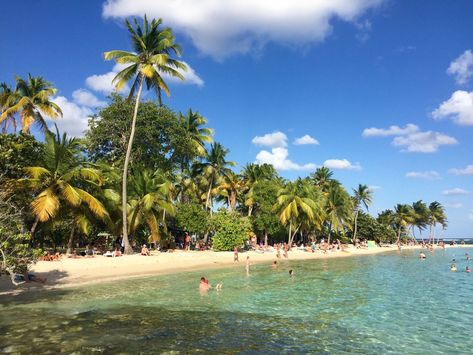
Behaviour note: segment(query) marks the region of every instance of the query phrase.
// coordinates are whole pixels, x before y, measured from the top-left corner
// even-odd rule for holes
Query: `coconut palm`
[[[401,232],[403,228],[408,230],[408,227],[414,220],[411,209],[412,210],[411,206],[404,204],[397,204],[395,207],[393,212],[391,216],[392,220],[392,224],[396,225],[397,231],[397,244],[401,243],[400,242]]]
[[[354,197],[355,214],[354,217],[354,227],[353,238],[352,242],[355,244],[357,232],[357,222],[359,211],[362,204],[367,211],[372,202],[373,196],[372,190],[366,185],[359,184],[357,189],[353,189]]]
[[[0,84],[0,116],[9,108],[9,103],[13,94],[12,88],[4,82]],[[6,133],[11,122],[14,129],[15,134],[17,129],[16,119],[14,115],[11,113],[0,119],[0,123],[3,123],[2,132]]]
[[[413,203],[411,211],[412,211],[412,230],[414,239],[415,239],[415,235],[414,230],[416,226],[420,233],[425,229],[428,224],[429,220],[429,209],[425,203],[421,200],[420,200]]]
[[[158,171],[154,173],[146,170],[144,171],[134,171],[130,180],[131,186],[129,206],[130,234],[133,234],[141,225],[146,224],[150,231],[150,242],[159,242],[161,238],[160,225],[160,219],[165,230],[166,226],[166,215],[174,215],[175,209],[171,197],[172,184],[163,174]]]
[[[222,180],[220,184],[217,188],[217,194],[223,198],[224,198],[227,205],[227,208],[230,212],[236,210],[237,198],[243,190],[244,186],[244,182],[241,177],[234,173],[235,172],[231,172],[225,175]]]
[[[353,214],[353,202],[346,190],[341,185],[337,180],[333,180],[328,183],[328,190],[326,194],[325,209],[325,218],[329,225],[328,243],[330,243],[332,231],[344,233],[345,231],[345,227],[351,228],[351,222]]]
[[[189,135],[190,142],[198,156],[204,157],[206,152],[205,147],[206,143],[213,143],[213,131],[211,128],[203,127],[207,122],[207,120],[197,112],[192,111],[190,108],[186,115],[179,114],[179,122],[181,126],[185,128],[186,131]]]
[[[218,142],[212,144],[203,161],[197,164],[197,172],[204,176],[207,180],[207,191],[205,201],[205,207],[206,211],[210,206],[210,212],[212,215],[212,191],[217,183],[217,180],[232,173],[231,169],[229,167],[237,165],[236,163],[231,161],[226,161],[226,155],[228,154],[229,150],[225,148]]]
[[[86,190],[87,186],[94,189],[102,183],[100,172],[86,164],[79,153],[79,141],[74,138],[68,138],[65,132],[61,137],[56,127],[56,134],[48,132],[45,139],[44,158],[44,165],[26,168],[27,178],[17,180],[20,186],[24,186],[33,192],[34,196],[31,207],[35,220],[30,232],[33,240],[36,228],[39,222],[45,222],[55,217],[62,207],[74,210],[85,208],[95,216],[102,219],[107,216],[107,212],[102,203],[94,196]]]
[[[115,50],[104,53],[105,60],[115,59],[118,64],[129,65],[114,76],[113,83],[118,90],[124,87],[129,81],[134,80],[130,90],[129,99],[137,92],[130,134],[125,157],[122,180],[122,186],[123,240],[125,247],[125,253],[133,253],[128,240],[127,215],[127,179],[130,156],[135,133],[136,120],[143,87],[145,83],[148,89],[154,89],[157,93],[159,102],[161,106],[161,90],[165,91],[168,96],[170,92],[162,76],[164,74],[184,80],[183,76],[177,69],[186,70],[185,64],[171,57],[172,54],[180,57],[180,46],[176,44],[172,30],[168,28],[159,29],[162,19],[152,20],[150,24],[145,15],[142,27],[135,18],[134,22],[135,28],[127,19],[125,22],[131,37],[134,52],[119,50]]]
[[[247,164],[243,169],[241,174],[245,185],[245,191],[244,204],[248,209],[248,216],[252,215],[254,204],[254,189],[256,185],[259,181],[276,179],[278,175],[276,171],[272,165],[268,164]]]
[[[327,195],[330,187],[330,182],[333,181],[333,173],[329,168],[325,167],[321,167],[316,169],[316,170],[312,175],[311,173],[311,178],[314,184],[320,188],[325,195]]]
[[[27,81],[16,76],[16,87],[14,91],[9,94],[8,98],[4,104],[7,108],[5,109],[0,117],[0,122],[17,113],[20,113],[20,120],[22,127],[23,133],[29,133],[32,123],[38,123],[45,133],[48,129],[44,115],[53,119],[62,116],[61,108],[49,99],[57,93],[57,89],[54,88],[51,83],[45,80],[42,76],[34,77],[29,73]]]
[[[429,206],[429,219],[430,233],[429,242],[431,238],[433,243],[435,242],[435,230],[437,223],[441,224],[444,229],[447,225],[447,219],[444,208],[438,201],[433,201]]]
[[[280,222],[285,226],[289,226],[288,231],[288,243],[290,247],[296,234],[304,224],[310,224],[316,226],[320,226],[323,214],[323,199],[321,194],[310,186],[306,181],[299,178],[295,182],[290,182],[283,188],[279,191],[277,200],[274,209],[278,214]]]

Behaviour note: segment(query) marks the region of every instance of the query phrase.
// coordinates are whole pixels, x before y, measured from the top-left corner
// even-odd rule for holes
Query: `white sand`
[[[33,282],[23,284],[17,287],[13,286],[8,277],[4,276],[0,279],[0,294],[40,288],[49,289],[78,286],[82,285],[130,278],[173,273],[220,267],[241,267],[244,273],[245,258],[249,255],[251,263],[272,263],[276,258],[276,252],[259,253],[254,251],[239,253],[239,263],[233,263],[233,252],[191,251],[187,252],[181,251],[176,251],[172,253],[154,253],[150,256],[131,255],[113,258],[101,256],[90,257],[74,259],[65,257],[59,261],[41,261],[33,266],[32,272],[49,280],[43,285]],[[337,251],[324,253],[320,251],[313,253],[297,250],[289,251],[289,260],[299,260],[344,257],[355,255],[367,255],[398,250],[395,246],[387,247],[368,249],[358,249],[350,248],[346,251]],[[402,247],[406,250],[419,247]],[[279,262],[285,262],[284,257]]]

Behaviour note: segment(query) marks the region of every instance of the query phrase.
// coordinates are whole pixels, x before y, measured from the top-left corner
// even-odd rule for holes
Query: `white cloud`
[[[437,172],[432,170],[430,171],[408,172],[405,176],[409,178],[413,178],[431,180],[435,180],[440,179],[440,174]]]
[[[403,151],[411,152],[430,153],[436,152],[440,146],[445,145],[451,145],[458,144],[458,141],[454,138],[442,133],[430,131],[426,131],[424,132],[419,132],[404,136],[395,137],[392,143],[396,146],[404,147]]]
[[[61,133],[62,132],[67,132],[69,136],[75,136],[79,137],[82,136],[88,125],[88,120],[90,116],[94,113],[92,109],[88,107],[80,105],[74,102],[70,101],[64,96],[59,96],[52,99],[61,109],[63,113],[63,117],[54,120],[48,119],[48,122],[50,122],[49,126],[52,127],[54,121],[56,123]]]
[[[293,144],[296,145],[319,145],[319,141],[307,134],[303,136],[296,139]]]
[[[286,147],[287,145],[287,136],[283,133],[279,131],[274,132],[266,134],[262,136],[257,136],[252,139],[252,143],[259,146],[265,146],[274,148],[279,147]]]
[[[351,170],[361,170],[361,166],[357,163],[353,164],[346,159],[327,159],[322,165],[330,169]]]
[[[441,104],[436,110],[432,112],[433,119],[441,119],[449,117],[456,123],[460,125],[473,125],[473,92],[458,90],[452,94],[451,98]]]
[[[454,168],[449,170],[449,173],[456,175],[473,175],[473,165],[467,165],[465,168],[461,169]]]
[[[459,202],[455,202],[451,203],[447,203],[445,204],[446,206],[447,207],[456,209],[464,207],[463,206],[463,204]]]
[[[271,149],[271,152],[263,150],[258,153],[256,157],[256,164],[271,164],[278,170],[315,170],[317,167],[314,163],[309,163],[302,165],[295,163],[288,159],[288,149],[281,147],[276,147]]]
[[[83,106],[95,108],[96,107],[101,107],[106,105],[106,102],[100,100],[94,95],[88,91],[84,89],[78,89],[73,92],[72,95],[73,100],[78,104]]]
[[[348,1],[340,0],[300,0],[296,1],[284,0],[181,0],[177,1],[161,0],[108,0],[103,7],[103,17],[123,18],[131,16],[141,16],[146,13],[150,17],[159,17],[164,19],[166,25],[188,36],[199,50],[218,59],[222,59],[236,53],[246,53],[260,49],[268,42],[276,42],[292,46],[297,45],[306,45],[323,41],[332,31],[331,21],[336,19],[359,24],[361,16],[368,10],[380,5],[385,0],[352,0]]]
[[[445,134],[431,131],[420,131],[419,127],[413,124],[407,124],[404,128],[393,125],[386,129],[378,128],[373,128],[375,127],[365,129],[362,134],[363,137],[381,137],[394,136],[392,143],[394,146],[403,147],[402,151],[428,153],[436,152],[441,145],[452,145],[458,143],[456,139]]]
[[[447,73],[455,77],[456,82],[459,84],[466,84],[469,78],[473,76],[473,54],[471,50],[466,50],[465,52],[453,61],[450,64],[449,68],[447,69]]]
[[[381,189],[383,187],[376,185],[369,185],[368,188],[373,191]]]
[[[469,194],[469,192],[463,189],[459,188],[452,188],[454,189],[444,190],[442,193],[442,195],[449,196],[464,195]]]
[[[387,129],[382,129],[373,127],[365,129],[362,134],[363,137],[378,137],[395,136],[411,134],[419,131],[419,126],[412,124],[407,124],[404,128],[394,125],[391,126]]]
[[[128,65],[120,64],[115,64],[113,68],[110,72],[104,74],[100,74],[89,76],[86,80],[86,85],[91,89],[95,91],[101,92],[105,94],[109,94],[115,90],[115,88],[112,83],[113,80],[118,72],[125,68]],[[166,73],[162,73],[163,80],[167,83],[172,84],[183,84],[196,85],[200,87],[204,85],[204,81],[200,78],[192,67],[188,63],[184,62],[187,67],[187,70],[177,69],[184,76],[184,80],[179,79],[171,76]],[[126,92],[130,90],[130,86],[126,85],[120,90]]]

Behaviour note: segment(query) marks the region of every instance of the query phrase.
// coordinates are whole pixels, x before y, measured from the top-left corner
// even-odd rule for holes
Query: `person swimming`
[[[272,262],[274,263],[271,264],[271,268],[276,269],[278,266],[278,264],[276,260]]]
[[[290,270],[289,271],[289,276],[292,277],[294,276],[294,273],[292,269]]]
[[[457,267],[455,263],[454,262],[451,266],[450,270],[453,272],[456,272],[457,271]]]
[[[470,267],[466,266],[465,272],[470,273],[471,272]]]
[[[218,291],[222,289],[223,284],[222,283],[218,283],[215,287],[213,287],[209,284],[209,280],[204,277],[201,277],[199,285],[199,290],[201,293],[205,293],[209,291],[209,290],[213,288]]]
[[[419,258],[422,259],[426,259],[426,255],[422,252],[419,252]]]

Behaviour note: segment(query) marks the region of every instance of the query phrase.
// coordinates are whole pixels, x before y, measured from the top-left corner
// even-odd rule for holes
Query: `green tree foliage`
[[[136,135],[131,156],[131,164],[132,168],[171,171],[179,167],[182,161],[193,159],[197,153],[194,143],[189,139],[190,133],[182,126],[178,115],[166,107],[159,107],[155,102],[147,101],[140,104],[138,112],[136,127]],[[129,119],[133,112],[134,102],[126,100],[118,95],[112,95],[111,103],[90,120],[85,142],[88,154],[93,162],[102,161],[121,169],[123,166],[129,132]]]
[[[209,215],[204,209],[201,204],[192,202],[186,203],[179,204],[177,208],[176,219],[177,226],[182,229],[192,234],[202,235],[208,232],[210,226]]]
[[[268,240],[268,236],[279,236],[285,233],[285,230],[278,217],[274,212],[274,201],[278,198],[278,193],[281,188],[281,184],[275,180],[263,180],[253,184],[252,191],[253,212],[251,219],[254,233],[263,238],[266,246]]]
[[[213,216],[211,221],[212,229],[215,233],[212,239],[213,241],[213,249],[216,251],[230,251],[237,247],[241,247],[248,238],[251,231],[251,223],[247,217],[241,217],[238,213],[221,210]]]
[[[30,166],[36,165],[42,161],[43,149],[44,145],[36,140],[33,136],[22,134],[17,135],[9,134],[0,134],[0,179],[17,179],[25,176],[24,168]]]
[[[383,224],[379,222],[373,217],[363,211],[359,211],[358,216],[358,230],[357,234],[359,238],[371,240],[382,243],[391,243],[396,241],[396,233],[390,226]]]

